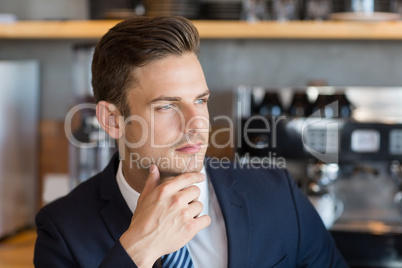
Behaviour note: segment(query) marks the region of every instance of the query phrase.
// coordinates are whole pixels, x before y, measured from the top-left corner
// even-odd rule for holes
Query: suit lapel
[[[122,205],[115,201],[111,201],[109,204],[104,207],[101,211],[101,216],[111,235],[114,241],[117,241],[120,237],[129,227],[132,215],[127,206],[127,211],[122,209]]]
[[[100,192],[101,198],[105,201],[105,205],[100,211],[101,216],[111,235],[114,241],[117,241],[120,237],[128,228],[131,220],[132,214],[119,190],[116,179],[116,175],[119,162],[119,158],[117,152],[112,159],[109,164],[102,173],[101,183],[100,188]]]
[[[250,223],[248,203],[247,198],[247,194],[243,192],[239,185],[236,181],[234,172],[220,169],[213,169],[207,166],[208,173],[218,199],[225,223],[228,242],[228,267],[249,267],[250,247]]]

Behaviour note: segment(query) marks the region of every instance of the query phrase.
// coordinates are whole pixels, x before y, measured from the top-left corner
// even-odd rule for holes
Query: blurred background
[[[249,120],[255,115],[266,118],[270,124],[281,116],[286,117],[278,125],[278,147],[267,146],[272,140],[272,132],[256,134],[245,136],[236,137],[240,142],[233,145],[211,146],[207,152],[211,156],[248,161],[253,157],[270,161],[266,156],[283,157],[294,178],[316,207],[351,267],[402,267],[402,165],[402,52],[402,0],[396,0],[111,0],[0,0],[0,117],[3,124],[0,135],[0,267],[32,267],[32,247],[35,236],[33,220],[37,210],[45,204],[67,193],[74,187],[104,167],[115,150],[113,144],[97,125],[93,109],[90,68],[93,50],[101,35],[121,19],[138,16],[179,15],[193,20],[201,34],[201,53],[199,57],[212,95],[209,105],[211,116],[225,115],[234,120],[239,128],[266,129],[264,120]],[[226,144],[231,137],[228,132],[218,132],[228,126],[226,121],[211,121],[212,133],[219,144]],[[98,145],[86,150],[68,142],[65,129],[65,120],[71,120],[71,134],[78,143]],[[305,128],[306,123],[316,111],[315,118],[323,118],[322,122]],[[71,109],[81,103],[89,104],[72,116]],[[330,156],[323,161],[322,153]]]

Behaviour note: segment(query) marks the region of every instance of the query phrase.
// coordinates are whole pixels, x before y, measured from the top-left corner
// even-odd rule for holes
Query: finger
[[[193,194],[189,197],[192,198],[189,203],[192,202],[197,201],[199,199],[201,192],[200,188],[198,186],[194,185],[190,185],[190,186],[182,190],[183,191],[187,190],[185,189],[190,189],[186,191],[191,191],[192,193]]]
[[[197,172],[193,172],[191,173],[185,173],[181,174],[170,180],[166,182],[166,186],[167,185],[172,188],[171,190],[175,192],[178,191],[182,190],[187,187],[193,184],[203,182],[205,179],[205,175],[201,173]]]
[[[211,224],[211,219],[208,215],[204,215],[200,217],[198,217],[193,219],[193,226],[192,226],[196,232],[197,233],[203,229],[207,227]]]
[[[147,179],[143,190],[141,193],[141,195],[145,195],[151,192],[159,185],[160,181],[160,175],[158,167],[154,164],[151,164],[150,168],[149,166],[149,174]]]
[[[189,214],[190,214],[192,218],[197,218],[199,216],[203,209],[203,204],[199,201],[195,201],[190,203],[188,208],[189,210]]]
[[[188,204],[192,202],[197,201],[199,197],[201,192],[198,186],[192,185],[176,193],[176,197],[178,200],[182,200],[183,204],[187,205]]]

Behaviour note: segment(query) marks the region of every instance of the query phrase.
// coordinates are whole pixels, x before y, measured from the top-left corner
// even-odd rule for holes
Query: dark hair
[[[126,90],[135,86],[137,82],[133,72],[135,68],[143,66],[153,61],[164,58],[170,55],[182,55],[189,52],[198,54],[199,44],[199,37],[197,29],[189,20],[182,17],[172,16],[163,16],[151,18],[144,17],[127,19],[119,23],[109,30],[101,39],[95,49],[92,64],[92,84],[96,103],[102,100],[112,103],[119,109],[123,116],[130,116],[130,110],[126,100]]]

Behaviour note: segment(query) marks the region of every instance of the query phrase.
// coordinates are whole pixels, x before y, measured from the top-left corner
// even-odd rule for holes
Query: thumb
[[[151,164],[150,168],[149,166],[149,174],[147,180],[146,180],[144,188],[141,194],[143,195],[153,191],[159,184],[160,182],[160,175],[158,167],[154,164]]]

